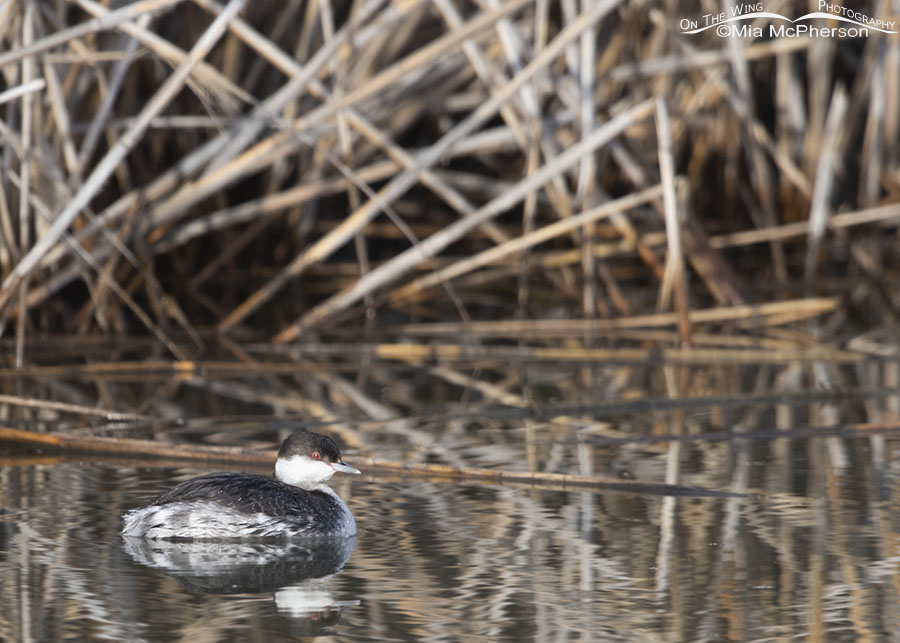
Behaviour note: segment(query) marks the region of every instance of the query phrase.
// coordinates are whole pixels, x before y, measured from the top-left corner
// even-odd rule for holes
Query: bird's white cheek
[[[276,462],[275,475],[277,479],[288,484],[303,487],[325,482],[333,476],[334,472],[331,466],[327,463],[300,456],[295,456],[289,459],[280,459]]]

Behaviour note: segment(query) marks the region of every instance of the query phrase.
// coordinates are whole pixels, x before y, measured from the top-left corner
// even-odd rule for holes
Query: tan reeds
[[[0,179],[0,330],[16,340],[5,367],[35,373],[28,356],[41,332],[152,336],[176,364],[202,364],[208,347],[219,346],[252,372],[265,371],[256,360],[296,358],[289,346],[299,342],[311,362],[330,359],[319,340],[366,359],[430,365],[432,377],[514,405],[529,403],[526,392],[474,377],[460,365],[463,358],[495,366],[510,361],[683,365],[785,365],[822,359],[845,365],[892,352],[886,338],[897,331],[895,304],[882,286],[897,278],[896,253],[888,251],[900,227],[900,109],[896,40],[877,32],[857,41],[786,38],[760,42],[678,32],[679,20],[697,11],[686,0],[652,9],[628,0],[554,4],[545,0],[317,3],[289,3],[283,14],[242,0],[142,0],[115,10],[92,0],[73,0],[64,12],[32,2],[0,5],[0,145],[5,151]],[[820,341],[801,323],[815,317],[833,329],[858,309],[872,319],[843,332],[833,344]],[[379,415],[367,396],[332,382],[349,404]],[[685,395],[686,371],[673,369],[664,378],[674,394]],[[847,59],[858,60],[858,74],[829,73]],[[273,391],[267,401],[287,409],[286,392]],[[325,406],[305,405],[315,415],[341,418]],[[271,372],[291,374],[298,364],[278,362]]]

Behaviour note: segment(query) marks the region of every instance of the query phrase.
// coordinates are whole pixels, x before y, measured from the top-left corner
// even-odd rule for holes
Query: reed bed
[[[151,358],[186,379],[236,368],[270,378],[317,366],[362,371],[375,360],[427,368],[428,377],[516,408],[534,403],[523,382],[504,370],[511,364],[658,365],[668,397],[702,393],[709,380],[691,367],[722,367],[714,389],[725,394],[747,390],[745,364],[760,368],[770,383],[797,379],[835,389],[852,368],[851,386],[882,386],[890,374],[861,375],[865,358],[896,358],[900,172],[900,35],[873,30],[858,37],[721,37],[714,30],[685,34],[682,22],[722,10],[718,3],[668,2],[652,7],[636,0],[476,0],[248,3],[244,0],[142,0],[132,3],[11,0],[0,4],[0,323],[6,348],[2,373],[47,377],[45,369],[98,374],[114,362],[152,377]],[[241,391],[211,380],[218,393],[335,419],[320,406],[288,403],[286,392]],[[346,404],[376,418],[380,410],[323,371],[316,375],[321,386],[337,386]],[[890,3],[868,2],[854,8],[889,23]],[[112,395],[93,402],[70,394],[64,403],[113,409]],[[798,18],[806,8],[775,1],[765,9]],[[112,356],[103,345],[114,340],[134,343]],[[628,389],[619,382],[599,398]]]
[[[719,6],[672,2],[651,10],[637,2],[355,2],[287,3],[282,7],[207,0],[146,0],[125,5],[77,1],[3,3],[0,36],[3,167],[0,197],[2,320],[23,339],[39,332],[153,334],[179,359],[195,353],[201,331],[282,342],[325,335],[335,323],[373,328],[389,320],[436,319],[475,319],[603,318],[676,309],[683,342],[689,339],[692,309],[804,298],[811,294],[869,294],[828,279],[857,274],[873,286],[897,269],[892,244],[900,216],[897,200],[900,118],[899,37],[874,31],[860,38],[740,39],[682,32],[679,25]],[[878,2],[863,7],[874,17],[889,18]]]

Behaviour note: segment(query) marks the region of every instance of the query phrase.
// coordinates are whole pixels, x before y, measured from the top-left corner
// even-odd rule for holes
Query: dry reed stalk
[[[847,108],[847,95],[843,87],[837,87],[832,97],[822,137],[821,151],[816,171],[816,180],[810,209],[807,251],[804,267],[804,278],[807,283],[807,288],[811,288],[819,249],[827,226],[828,204],[834,180],[833,175],[838,168],[836,166],[840,152],[840,130]]]
[[[687,294],[687,287],[681,238],[682,223],[678,215],[674,167],[672,152],[671,130],[668,113],[665,103],[662,99],[656,99],[656,118],[660,173],[662,180],[665,225],[667,233],[668,249],[665,274],[660,289],[658,309],[662,310],[668,307],[670,293],[675,292],[675,309],[679,317],[678,328],[682,345],[689,345],[691,332]]]
[[[45,88],[46,84],[43,79],[34,79],[0,93],[0,104],[15,100],[29,93],[41,91]]]
[[[56,414],[64,413],[88,416],[96,416],[104,418],[110,421],[149,421],[154,418],[137,414],[80,405],[40,399],[26,398],[9,395],[0,395],[0,404],[35,409]]]
[[[622,328],[653,327],[678,325],[679,316],[670,312],[650,315],[642,315],[626,318],[587,320],[570,319],[562,320],[537,320],[473,322],[466,325],[450,322],[423,324],[406,324],[396,328],[396,332],[408,336],[477,336],[520,337],[546,333],[553,334],[577,334],[592,331],[600,333]],[[747,305],[700,310],[695,308],[688,314],[689,322],[693,325],[704,323],[719,323],[731,321],[747,321],[761,327],[772,326],[771,318],[787,314],[803,316],[792,319],[808,318],[834,310],[838,303],[835,299],[820,298],[768,303],[757,306]]]
[[[443,363],[472,362],[477,363],[488,361],[493,364],[502,364],[506,361],[528,361],[574,363],[620,364],[636,364],[645,365],[649,363],[681,365],[740,364],[788,364],[794,362],[807,363],[821,361],[850,364],[863,362],[864,356],[848,351],[835,350],[827,347],[774,352],[766,350],[746,349],[704,349],[696,348],[674,349],[607,349],[573,348],[484,346],[480,347],[456,344],[383,344],[373,346],[373,353],[381,359],[402,361],[414,364],[429,363],[435,361]]]

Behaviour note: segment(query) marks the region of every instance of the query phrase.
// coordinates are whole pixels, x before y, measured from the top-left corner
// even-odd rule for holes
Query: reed
[[[608,0],[574,5],[516,0],[472,3],[354,2],[290,3],[276,11],[235,0],[143,0],[114,10],[93,0],[4,3],[0,32],[0,145],[4,149],[0,191],[0,316],[4,328],[18,327],[19,345],[38,332],[153,335],[179,360],[198,353],[197,330],[214,328],[220,335],[291,342],[370,319],[478,319],[473,302],[489,283],[496,296],[489,319],[540,318],[551,309],[586,320],[675,309],[682,341],[690,338],[692,310],[817,295],[846,296],[827,276],[858,271],[884,279],[897,267],[890,252],[860,252],[871,243],[881,248],[897,229],[900,98],[896,67],[900,37],[875,31],[858,38],[732,38],[681,32],[681,20],[699,17],[695,3],[673,2],[651,11],[638,2]],[[539,300],[548,285],[559,290],[553,302]],[[355,279],[341,268],[355,263]]]
[[[532,412],[525,431],[533,437],[546,395],[532,387],[551,364],[575,380],[553,389],[571,404],[585,396],[682,397],[706,394],[706,385],[726,395],[777,386],[865,389],[895,379],[893,371],[866,360],[895,358],[897,255],[894,247],[900,224],[900,35],[872,31],[861,37],[721,37],[713,30],[688,35],[680,26],[709,8],[680,0],[651,8],[635,0],[554,3],[541,0],[289,2],[279,7],[239,0],[144,0],[122,6],[88,0],[33,2],[0,2],[0,331],[5,348],[0,376],[54,382],[63,400],[50,402],[40,386],[4,390],[7,408],[80,417],[87,408],[151,418],[161,412],[106,391],[138,373],[147,382],[171,380],[219,397],[329,421],[350,444],[367,444],[344,420],[359,414],[423,444],[425,434],[397,419],[404,409],[424,413],[411,386],[397,386],[390,378],[414,368],[434,387]],[[868,420],[893,419],[891,402],[869,404]],[[93,382],[95,397],[77,394],[56,378]],[[871,3],[858,10],[889,21],[887,5]],[[600,387],[597,364],[615,373]],[[390,388],[387,403],[372,394],[380,384]],[[511,363],[529,370],[505,374]]]

